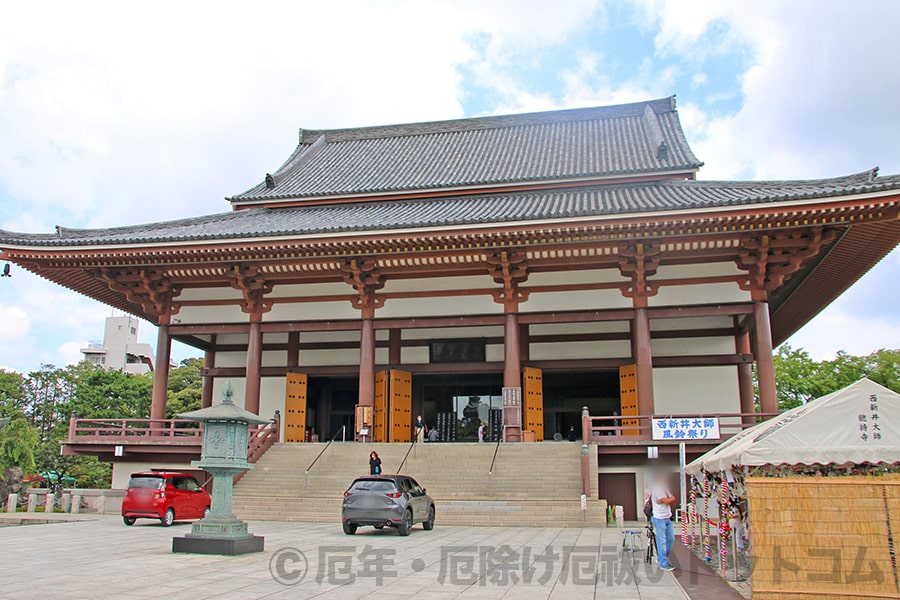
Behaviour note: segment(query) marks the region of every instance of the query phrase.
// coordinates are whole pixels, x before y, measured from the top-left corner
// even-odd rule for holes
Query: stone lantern
[[[204,423],[202,440],[201,461],[192,461],[191,465],[203,469],[213,476],[212,498],[210,513],[203,519],[192,524],[192,532],[173,539],[173,552],[207,554],[234,555],[264,550],[264,538],[248,533],[247,524],[233,516],[232,509],[233,480],[235,475],[255,467],[247,461],[249,424],[267,424],[269,421],[233,405],[230,381],[225,387],[223,403],[208,408],[181,414],[180,418]]]

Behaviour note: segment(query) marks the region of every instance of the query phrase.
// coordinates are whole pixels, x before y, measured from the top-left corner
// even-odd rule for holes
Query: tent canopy
[[[704,471],[719,472],[736,467],[786,464],[791,465],[885,463],[892,464],[900,461],[900,395],[868,379],[863,379],[847,387],[785,412],[774,418],[749,428],[729,439],[689,464],[685,470],[691,475]]]

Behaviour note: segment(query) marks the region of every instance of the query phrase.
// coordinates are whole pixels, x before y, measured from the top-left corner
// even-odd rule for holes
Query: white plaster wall
[[[213,404],[219,404],[223,399],[224,388],[227,382],[231,382],[231,388],[233,393],[232,400],[235,405],[244,408],[245,406],[245,387],[246,379],[243,377],[238,377],[230,378],[220,377],[214,379],[213,396]]]
[[[702,317],[682,318],[660,319],[651,319],[650,326],[652,331],[666,331],[717,328],[729,328],[733,326],[732,318],[727,316],[720,317]]]
[[[343,331],[321,331],[301,332],[300,337],[301,343],[330,342],[338,341],[345,342],[360,342],[360,330],[345,330]]]
[[[460,315],[487,314],[502,313],[502,306],[494,302],[492,297],[486,294],[480,295],[456,297],[414,298],[410,299],[402,298],[388,299],[382,308],[378,309],[376,314],[377,318],[403,318],[410,317]]]
[[[215,367],[246,367],[246,360],[247,352],[217,352],[215,358]]]
[[[483,276],[448,277],[432,278],[387,280],[382,290],[383,293],[392,293],[449,290],[456,290],[497,288],[498,286],[486,272]]]
[[[319,296],[328,296],[343,295],[350,296],[354,293],[352,287],[343,282],[335,281],[337,282],[293,284],[287,285],[281,284],[274,286],[270,296],[275,298],[298,297],[305,298]]]
[[[488,344],[485,351],[486,357],[486,362],[493,362],[497,361],[502,362],[504,359],[504,346],[501,344]]]
[[[485,327],[460,327],[409,329],[402,331],[402,340],[425,339],[476,338],[495,337],[504,335],[504,330],[503,326],[489,326]]]
[[[427,364],[429,361],[429,347],[403,347],[401,353],[401,360],[402,364]]]
[[[264,314],[262,319],[266,322],[332,320],[345,320],[359,319],[360,311],[354,308],[349,300],[321,302],[281,303],[273,305],[272,310]]]
[[[389,365],[389,348],[376,348],[375,355],[375,361],[377,365]]]
[[[240,306],[236,305],[214,306],[190,306],[182,307],[178,313],[172,317],[172,324],[195,324],[218,323],[247,323],[249,319],[248,315],[241,310]]]
[[[618,289],[613,290],[600,290],[538,293],[531,293],[527,302],[520,305],[520,312],[537,312],[575,310],[598,310],[614,308],[629,308],[633,305],[631,299],[625,298]]]
[[[530,273],[527,282],[524,284],[530,286],[547,285],[561,285],[577,283],[598,283],[623,282],[627,281],[622,277],[617,269],[591,269],[587,270],[578,270],[558,272],[550,272]]]
[[[734,366],[709,367],[654,368],[653,373],[655,413],[660,415],[730,413],[736,413],[740,411],[737,370]]]
[[[273,417],[276,410],[280,411],[282,418],[282,423],[279,434],[282,440],[284,435],[283,427],[285,410],[286,378],[282,377],[265,377],[261,379],[260,400],[260,412],[259,414],[261,418],[269,419]]]
[[[529,331],[530,335],[569,334],[630,332],[629,321],[610,321],[608,322],[557,323],[547,324],[533,324],[529,326]]]
[[[264,351],[262,357],[262,367],[284,367],[287,363],[287,351]]]
[[[713,338],[656,339],[652,341],[652,356],[672,356],[718,354],[734,354],[735,348],[733,337],[716,337]]]
[[[741,291],[737,283],[727,282],[726,283],[678,286],[662,286],[658,294],[649,299],[650,306],[661,306],[679,304],[691,304],[721,302],[737,302],[750,300],[749,292]],[[675,279],[738,275],[742,273],[733,262],[721,262],[690,265],[669,265],[660,267],[653,279]]]
[[[249,334],[218,334],[216,337],[216,344],[229,345],[238,344],[247,346],[248,342]]]
[[[354,365],[358,365],[360,360],[360,353],[358,348],[351,349],[311,350],[301,350],[300,363],[301,367],[306,366]]]
[[[202,288],[185,288],[175,301],[212,300],[239,300],[243,297],[241,291],[231,287],[206,287]]]
[[[602,342],[576,342],[554,343],[531,343],[530,348],[530,359],[535,361],[544,360],[586,359],[609,358],[628,358],[631,354],[630,341],[604,341]]]
[[[732,261],[725,261],[721,262],[717,262],[698,264],[668,265],[661,266],[658,270],[654,278],[666,279],[696,277],[739,275],[745,273],[736,267],[738,266]]]

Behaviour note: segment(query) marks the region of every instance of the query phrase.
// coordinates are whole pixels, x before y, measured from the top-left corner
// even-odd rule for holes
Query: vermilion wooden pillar
[[[150,419],[165,419],[168,387],[169,366],[171,350],[171,340],[168,323],[160,323],[158,327],[158,334],[156,354],[156,359],[151,400]]]
[[[290,332],[288,335],[287,364],[288,367],[295,367],[299,366],[300,342],[300,332]]]
[[[654,402],[653,373],[650,325],[648,312],[646,307],[635,307],[632,329],[632,347],[633,357],[636,367],[636,378],[638,402],[638,411],[640,415],[647,416],[654,414],[655,409]]]
[[[754,306],[754,339],[756,344],[755,355],[757,366],[758,385],[760,401],[760,408],[763,413],[775,413],[778,409],[777,393],[775,381],[772,340],[768,303],[764,301],[755,301]]]
[[[359,405],[374,406],[375,388],[375,331],[373,318],[364,316],[361,322],[360,351],[359,388]]]
[[[530,331],[529,324],[525,323],[519,325],[520,351],[520,359],[523,361],[530,361]]]
[[[402,361],[402,330],[398,329],[389,329],[389,348],[388,352],[389,356],[388,361],[391,367],[396,367],[401,365]]]
[[[202,381],[201,402],[201,408],[207,408],[212,406],[214,382],[214,378],[209,376],[204,376]],[[216,334],[211,335],[211,348],[205,352],[204,359],[204,369],[211,369],[215,367],[215,352]]]
[[[755,413],[755,397],[752,376],[752,363],[742,363],[737,366],[740,403],[740,412],[745,413]],[[751,354],[751,344],[749,332],[742,332],[736,336],[736,351],[740,354]],[[748,426],[755,424],[757,418],[745,415],[742,419],[743,425]]]
[[[261,373],[262,353],[262,338],[261,323],[258,321],[251,321],[249,328],[249,336],[247,353],[246,370],[245,397],[245,410],[258,415],[260,404]]]
[[[521,368],[519,330],[517,313],[513,312],[509,312],[505,315],[504,336],[504,370],[503,387],[514,388],[521,388]]]

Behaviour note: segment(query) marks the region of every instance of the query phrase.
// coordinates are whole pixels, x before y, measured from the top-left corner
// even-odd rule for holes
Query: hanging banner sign
[[[688,441],[695,440],[716,440],[720,439],[719,421],[718,417],[712,417],[690,418],[683,417],[679,418],[652,418],[652,440],[659,440]]]

